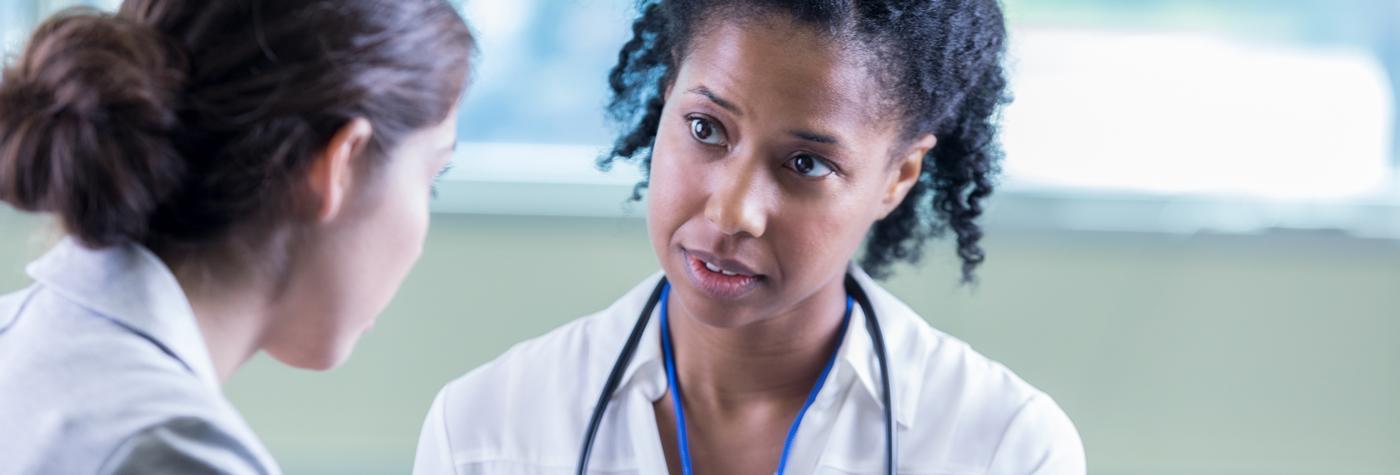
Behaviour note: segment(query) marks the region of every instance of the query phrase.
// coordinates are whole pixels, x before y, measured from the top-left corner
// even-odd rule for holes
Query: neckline
[[[689,451],[681,388],[676,370],[669,323],[669,296],[670,286],[668,282],[663,288],[660,298],[661,304],[661,333],[663,360],[666,375],[667,389],[671,396],[676,421],[677,445],[683,475],[693,475],[692,462]],[[785,439],[776,474],[783,475],[797,434],[806,413],[818,397],[837,359],[847,331],[853,310],[854,304],[852,297],[847,295],[843,319],[837,335],[837,345],[828,356],[823,369],[790,427]]]

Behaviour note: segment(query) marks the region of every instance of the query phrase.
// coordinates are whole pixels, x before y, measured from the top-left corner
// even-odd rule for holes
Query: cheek
[[[673,233],[691,217],[694,197],[698,195],[696,188],[702,182],[696,174],[701,171],[688,167],[685,152],[676,142],[667,138],[667,132],[664,128],[660,132],[653,149],[653,156],[649,176],[649,186],[646,192],[648,203],[648,228],[654,243],[660,246],[669,242]]]
[[[309,260],[300,261],[303,270],[294,284],[298,298],[289,308],[287,316],[275,333],[281,337],[267,344],[267,349],[280,359],[298,367],[328,369],[343,360],[367,326],[388,304],[420,254],[428,223],[426,190],[393,182],[394,177],[385,175],[379,189],[357,198],[349,215],[340,223],[324,231],[322,238],[310,245]]]
[[[394,275],[402,277],[421,255],[429,224],[429,191],[422,188],[420,183],[410,183],[404,182],[393,193],[395,198],[386,201],[383,220],[381,242],[386,253],[390,254],[385,259],[392,269],[399,271]]]
[[[358,239],[363,243],[360,267],[365,280],[360,286],[368,291],[363,294],[376,299],[369,308],[379,309],[386,305],[421,254],[429,223],[427,190],[423,188],[422,184],[395,178],[393,183],[387,183],[376,201],[369,204],[372,208],[367,218],[361,224],[361,235]]]
[[[849,231],[843,230],[842,218],[820,209],[808,210],[786,209],[774,219],[770,218],[769,227],[773,245],[770,247],[783,264],[785,274],[791,276],[815,276],[825,274],[824,270],[845,260],[847,256],[843,244]]]
[[[871,223],[866,208],[871,205],[868,199],[850,191],[813,200],[787,199],[784,204],[783,211],[770,217],[769,226],[774,250],[788,275],[824,278],[833,272],[842,272],[849,261],[853,258]]]

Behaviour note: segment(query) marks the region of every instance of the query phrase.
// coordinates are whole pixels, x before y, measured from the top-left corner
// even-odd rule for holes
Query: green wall
[[[963,338],[1055,397],[1080,428],[1094,474],[1400,474],[1400,273],[1400,243],[1330,235],[1204,236],[1062,232],[992,229],[980,287],[959,288],[943,242],[920,269],[903,269],[888,285],[941,329]],[[422,261],[391,306],[345,367],[325,373],[292,370],[260,355],[231,381],[226,391],[290,473],[407,473],[422,417],[439,386],[519,341],[601,308],[656,268],[641,220],[438,215]],[[0,289],[24,286],[23,263],[42,252],[44,227],[38,219],[0,210]]]

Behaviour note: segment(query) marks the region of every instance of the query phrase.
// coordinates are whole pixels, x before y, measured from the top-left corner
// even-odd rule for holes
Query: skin
[[[410,134],[384,159],[371,166],[367,152],[374,126],[365,119],[355,119],[339,130],[320,151],[300,184],[314,204],[308,216],[289,218],[296,237],[286,246],[287,261],[271,275],[264,270],[219,267],[219,274],[209,278],[209,263],[193,259],[169,262],[190,301],[220,380],[224,382],[244,363],[260,350],[293,367],[320,370],[332,369],[345,361],[359,337],[373,325],[376,316],[385,308],[420,255],[429,225],[429,203],[433,181],[450,160],[455,139],[456,112],[441,124]]]
[[[863,68],[863,56],[786,17],[772,16],[755,21],[721,23],[703,31],[685,56],[669,89],[654,148],[647,225],[656,255],[671,282],[670,321],[694,467],[697,473],[770,474],[776,469],[786,433],[830,354],[835,350],[846,296],[843,283],[848,264],[872,224],[896,208],[920,175],[921,158],[936,142],[932,134],[900,141],[900,124],[880,117],[876,79]],[[739,295],[716,295],[698,281],[692,257],[698,254],[761,275],[751,290]],[[667,393],[653,405],[671,473],[681,473],[671,396]]]

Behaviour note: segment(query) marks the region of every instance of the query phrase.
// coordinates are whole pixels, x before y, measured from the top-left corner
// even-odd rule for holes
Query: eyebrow
[[[804,141],[834,146],[847,152],[853,151],[834,136],[825,134],[818,133],[807,130],[798,129],[787,132],[793,137]]]
[[[832,145],[842,148],[848,148],[837,139],[831,135],[814,132],[807,130],[793,130],[788,133],[798,139],[811,142]],[[742,111],[733,103],[716,95],[713,91],[704,86],[698,86],[687,91],[702,96],[713,102],[717,105],[739,116],[743,116]]]
[[[717,105],[731,112],[738,116],[743,116],[743,112],[733,103],[716,95],[713,91],[704,86],[699,86],[688,91],[688,92],[700,95],[708,99]]]
[[[845,148],[838,139],[830,135],[822,134],[805,130],[793,130],[788,132],[792,136],[801,140],[812,142],[839,146]]]

